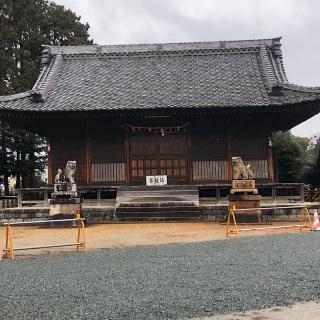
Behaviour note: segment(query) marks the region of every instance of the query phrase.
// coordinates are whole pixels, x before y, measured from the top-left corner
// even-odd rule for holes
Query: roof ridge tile
[[[312,93],[320,94],[320,87],[312,86],[308,86],[298,85],[290,83],[279,83],[279,86],[285,89],[289,89],[290,90],[303,92]]]
[[[58,72],[63,60],[62,55],[62,53],[58,53],[50,62],[50,65],[46,68],[43,69],[42,73],[39,78],[32,90],[33,91],[33,95],[36,99],[37,100],[43,100],[45,99],[50,85],[53,81],[55,77]]]
[[[45,46],[51,55],[55,55],[62,50],[63,54],[100,53],[125,52],[140,52],[157,51],[159,52],[164,51],[187,50],[208,49],[212,49],[214,50],[224,48],[228,49],[233,48],[241,48],[258,47],[263,44],[267,45],[268,47],[272,47],[276,44],[280,44],[281,36],[276,38],[246,40],[233,40],[213,41],[191,42],[163,43],[135,44],[125,44],[103,45],[93,45],[71,46]]]
[[[0,102],[3,102],[12,101],[28,97],[31,97],[32,93],[32,90],[28,90],[30,91],[27,91],[10,95],[2,96],[0,96]]]

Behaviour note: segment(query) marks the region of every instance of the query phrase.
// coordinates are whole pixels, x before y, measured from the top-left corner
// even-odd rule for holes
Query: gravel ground
[[[199,243],[98,251],[88,253],[47,256],[11,261],[0,261],[0,319],[87,319],[183,319],[221,314],[293,304],[300,301],[316,301],[320,299],[320,233],[306,233],[269,236],[265,237],[251,237]]]

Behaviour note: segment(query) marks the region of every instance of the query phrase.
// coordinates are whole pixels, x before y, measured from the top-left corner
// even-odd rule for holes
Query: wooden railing
[[[26,188],[17,190],[17,207],[31,207],[35,206],[40,207],[48,207],[49,205],[48,198],[49,200],[54,189],[49,187],[47,188]],[[103,205],[104,200],[108,198],[108,194],[112,193],[116,193],[116,189],[112,187],[106,186],[88,186],[84,187],[80,186],[78,190],[82,198],[84,198],[84,203],[92,205]],[[104,195],[107,193],[107,196]]]
[[[1,209],[8,208],[13,208],[18,206],[18,197],[16,196],[0,196],[0,207]]]
[[[260,183],[256,185],[258,189],[263,201],[269,201],[273,203],[276,203],[280,201],[297,202],[304,202],[304,183]],[[200,197],[204,200],[212,200],[218,203],[222,201],[227,201],[227,197],[231,188],[230,184],[204,184],[199,186],[200,193]]]
[[[287,202],[299,202],[310,201],[309,194],[305,200],[304,184],[300,183],[278,183],[274,184],[260,183],[257,187],[262,197],[262,201],[268,201],[275,203],[282,201]],[[79,187],[79,191],[84,199],[83,205],[102,206],[108,203],[111,198],[115,199],[116,195],[117,186],[83,186]],[[52,188],[29,188],[16,190],[18,195],[15,205],[18,207],[35,206],[48,207],[48,200],[50,197],[53,190]],[[203,184],[198,186],[201,200],[211,200],[217,203],[226,201],[231,188],[231,184]],[[319,201],[319,194],[317,197],[313,197],[311,201]]]
[[[320,202],[320,191],[309,191],[305,192],[305,201],[308,202]]]

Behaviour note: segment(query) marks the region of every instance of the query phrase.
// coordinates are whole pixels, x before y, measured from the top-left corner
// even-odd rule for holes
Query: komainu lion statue
[[[65,173],[64,171],[66,182],[73,184],[74,182],[75,184],[75,177],[76,165],[76,161],[68,161],[65,168]]]
[[[242,157],[232,157],[233,173],[233,178],[234,180],[245,179],[253,179],[254,177],[254,175],[251,169],[250,168],[250,164],[246,165],[245,166],[241,158]]]
[[[59,167],[57,174],[56,174],[54,182],[57,184],[65,181],[65,178],[61,169]]]

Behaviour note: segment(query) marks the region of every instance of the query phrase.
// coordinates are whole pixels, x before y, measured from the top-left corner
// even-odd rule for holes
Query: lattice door
[[[187,178],[187,158],[186,137],[182,135],[168,135],[164,136],[132,136],[130,139],[130,179],[132,183],[145,184],[145,176],[150,175],[168,175],[168,183],[173,184],[186,182]]]

